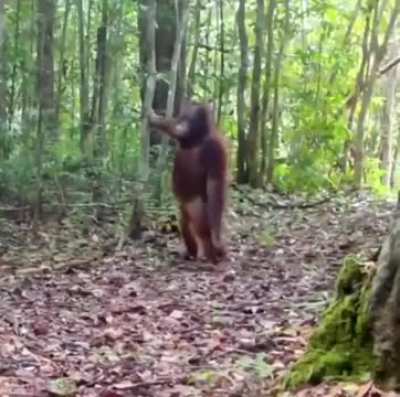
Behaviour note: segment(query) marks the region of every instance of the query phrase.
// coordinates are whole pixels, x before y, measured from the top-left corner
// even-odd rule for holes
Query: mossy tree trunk
[[[374,375],[376,382],[381,386],[389,389],[400,390],[400,288],[400,200],[393,218],[393,223],[390,234],[384,243],[378,258],[377,271],[373,282],[370,309],[372,326],[374,338],[374,352],[377,357],[377,364]]]
[[[332,303],[323,315],[321,324],[310,339],[309,348],[302,358],[296,363],[286,379],[286,386],[292,389],[307,383],[317,383],[327,378],[348,379],[363,381],[371,377],[380,388],[400,391],[400,244],[400,199],[393,217],[390,234],[383,243],[375,268],[352,257],[346,258],[338,277],[336,288],[336,295]]]
[[[347,257],[344,262],[336,283],[336,295],[333,301],[324,314],[320,325],[311,337],[307,351],[294,366],[286,379],[286,386],[290,388],[296,388],[305,384],[316,384],[328,377],[332,379],[363,378],[368,375],[373,367],[372,340],[372,335],[368,320],[368,306],[370,290],[370,279],[362,263],[356,257]]]

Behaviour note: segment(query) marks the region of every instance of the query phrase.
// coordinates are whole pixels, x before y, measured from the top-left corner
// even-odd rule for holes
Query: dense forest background
[[[216,118],[224,134],[229,137],[232,175],[237,182],[263,188],[270,186],[282,192],[337,190],[349,184],[357,188],[367,186],[380,193],[387,192],[397,184],[397,166],[400,138],[397,117],[398,18],[400,1],[354,0],[345,2],[310,0],[218,0],[212,1],[152,0],[142,1],[108,0],[1,0],[0,5],[0,198],[4,201],[32,206],[38,219],[46,205],[64,209],[73,204],[133,202],[126,195],[149,198],[144,201],[160,204],[169,199],[169,169],[166,165],[173,147],[158,135],[147,132],[146,116],[151,107],[159,114],[175,115],[184,97],[213,103]]]
[[[400,135],[399,115],[400,0],[0,0],[0,303],[0,395],[116,397],[143,396],[353,396],[362,397],[383,396],[380,383],[400,391],[399,327],[400,277],[400,203],[393,213],[392,193],[399,189]],[[187,98],[213,105],[214,117],[229,144],[230,186],[224,233],[229,256],[217,266],[183,259],[179,252],[178,226],[170,184],[174,143],[149,127],[149,115],[176,116]],[[318,387],[289,393],[283,390],[321,382]],[[346,381],[338,386],[332,380]]]

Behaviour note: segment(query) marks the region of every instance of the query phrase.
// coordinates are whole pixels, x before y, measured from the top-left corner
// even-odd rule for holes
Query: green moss
[[[306,384],[317,384],[325,380],[341,380],[364,381],[369,374],[372,368],[373,362],[372,350],[369,345],[362,349],[358,346],[357,348],[346,345],[339,345],[331,350],[313,349],[308,351],[296,364],[285,380],[285,388],[294,389]]]
[[[327,378],[342,379],[362,379],[372,368],[374,362],[372,352],[372,336],[369,328],[368,305],[370,290],[369,282],[362,271],[360,263],[353,258],[346,258],[337,280],[337,293],[334,301],[323,314],[321,323],[314,333],[310,340],[308,351],[295,365],[285,380],[285,386],[289,388],[295,388],[308,383],[318,383]]]
[[[357,311],[356,328],[357,342],[361,345],[368,344],[372,344],[372,333],[369,306],[371,295],[371,287],[368,281],[362,288],[360,293],[359,304],[358,313]]]
[[[350,374],[353,368],[350,354],[339,350],[324,351],[316,349],[308,351],[297,364],[295,370],[286,379],[285,385],[289,388],[294,388],[304,384],[317,384],[325,377],[339,376],[345,374]]]
[[[351,341],[353,337],[353,332],[356,310],[357,300],[352,296],[347,296],[342,299],[334,302],[324,313],[322,322],[310,340],[310,347],[315,349],[324,348],[330,348],[338,344],[345,344]]]
[[[344,259],[344,262],[340,270],[336,283],[336,291],[338,298],[352,293],[358,289],[361,283],[364,278],[364,274],[362,270],[362,264],[358,260],[358,259],[352,256],[349,256]]]

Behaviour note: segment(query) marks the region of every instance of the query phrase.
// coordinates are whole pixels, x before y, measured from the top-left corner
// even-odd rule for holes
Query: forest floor
[[[95,396],[110,397],[149,396],[153,397],[224,396],[353,396],[361,392],[356,385],[326,384],[292,393],[278,392],[282,377],[296,358],[304,351],[309,335],[332,294],[336,275],[344,257],[352,253],[369,257],[379,246],[388,228],[393,203],[372,200],[366,195],[339,197],[308,207],[279,199],[270,200],[252,195],[251,201],[235,199],[228,216],[230,260],[215,267],[180,260],[176,253],[179,242],[176,233],[147,232],[141,241],[128,243],[119,251],[110,249],[115,225],[91,227],[84,236],[71,220],[49,223],[33,238],[30,226],[4,221],[0,224],[0,366],[0,396]]]

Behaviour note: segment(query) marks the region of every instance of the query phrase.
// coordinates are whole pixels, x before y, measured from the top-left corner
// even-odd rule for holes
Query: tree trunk
[[[57,82],[56,104],[55,117],[55,122],[58,129],[59,127],[59,121],[61,108],[62,96],[64,89],[64,81],[66,76],[67,70],[67,63],[65,57],[65,51],[67,34],[68,20],[71,8],[71,0],[65,0],[65,7],[60,44],[58,65]]]
[[[343,49],[348,50],[351,40],[354,26],[358,16],[361,10],[362,0],[357,0],[354,11],[353,12],[343,40]],[[343,152],[341,157],[339,161],[339,166],[343,174],[347,173],[347,169],[349,157],[350,139],[346,139],[343,146]],[[327,96],[330,96],[339,70],[339,64],[341,60],[337,59],[336,64],[329,78],[329,87],[328,91]],[[348,124],[349,129],[351,130],[353,122],[354,116],[354,112],[356,103],[354,103],[354,109],[351,110],[349,115]],[[359,86],[356,83],[357,91]],[[359,75],[357,79],[359,81]]]
[[[46,140],[53,138],[55,133],[54,126],[55,105],[54,84],[54,56],[53,54],[55,11],[56,5],[54,0],[38,0],[38,87],[39,108],[42,114],[42,124],[44,128],[45,136]]]
[[[368,70],[370,61],[369,56],[368,44],[368,40],[370,33],[370,24],[371,14],[367,13],[365,22],[365,26],[363,35],[362,48],[362,57],[359,69],[357,74],[354,92],[348,102],[349,111],[348,120],[347,122],[349,130],[353,129],[355,114],[364,82],[366,70]]]
[[[175,0],[157,0],[156,39],[156,69],[159,74],[169,75],[171,68],[171,62],[173,54],[175,41],[178,33],[176,25],[175,4]],[[144,71],[146,68],[147,61],[150,56],[149,52],[150,50],[146,45],[146,28],[144,11],[147,7],[147,0],[140,0],[138,16],[140,65]],[[158,113],[165,114],[167,104],[169,87],[168,81],[162,78],[156,80],[156,89],[154,97],[153,109]],[[174,106],[174,114],[176,114],[179,110],[183,94],[185,72],[186,54],[185,47],[183,44],[180,61],[177,85],[177,89]],[[152,145],[160,143],[160,134],[152,134],[150,138]],[[141,96],[144,101],[145,87],[144,78],[142,76]],[[187,0],[179,0],[179,9],[183,9]],[[182,18],[179,14],[180,23]]]
[[[400,149],[400,131],[398,127],[396,132],[397,136],[395,145],[394,149],[392,165],[391,172],[390,183],[390,187],[393,188],[395,187],[396,177],[397,163],[399,155]]]
[[[35,207],[35,220],[37,221],[41,218],[42,192],[42,173],[44,149],[44,143],[53,138],[55,133],[54,114],[54,72],[53,49],[54,32],[55,10],[56,5],[54,0],[38,0],[38,36],[37,59],[37,78],[38,116],[37,130],[36,153],[37,191]]]
[[[139,166],[139,187],[137,190],[127,232],[127,237],[136,238],[140,236],[142,228],[142,219],[144,215],[143,193],[148,180],[149,168],[149,151],[150,143],[148,127],[148,119],[153,110],[152,109],[156,87],[157,70],[156,67],[156,34],[155,29],[156,25],[157,5],[157,0],[147,0],[145,9],[138,24],[143,23],[142,27],[146,28],[144,32],[143,43],[147,48],[145,70],[145,80],[144,100],[142,106],[141,137],[141,154]]]
[[[115,20],[114,27],[111,31],[109,36],[108,65],[109,70],[108,72],[110,80],[109,84],[112,108],[110,112],[110,124],[115,125],[116,122],[120,125],[122,119],[124,121],[123,110],[126,101],[121,96],[122,82],[124,77],[121,74],[121,69],[124,65],[123,50],[126,45],[126,39],[123,31],[125,19],[125,1],[119,0],[115,6]],[[126,157],[126,149],[129,145],[126,134],[126,127],[124,124],[123,133],[121,141],[116,140],[118,128],[111,128],[108,132],[109,147],[116,147],[120,141],[122,145],[120,151],[111,150],[111,159],[112,163],[118,165],[118,169],[122,173],[124,169]]]
[[[174,114],[179,113],[181,106],[182,102],[187,94],[185,90],[186,88],[187,66],[187,45],[188,35],[187,35],[189,23],[189,15],[187,15],[187,20],[184,24],[185,12],[190,10],[190,1],[178,0],[179,13],[177,21],[180,27],[185,26],[184,37],[183,35],[179,57],[179,64],[178,62],[176,89],[174,102]],[[180,35],[180,32],[177,30],[175,37],[174,50],[176,41]],[[171,59],[171,63],[174,55],[173,51]]]
[[[176,20],[174,0],[158,0],[157,7],[156,49],[156,68],[158,73],[169,74],[171,67],[171,61],[174,48],[175,39],[177,34],[176,27]],[[168,82],[160,78],[156,83],[156,89],[153,107],[157,112],[165,112],[166,110],[169,87]]]
[[[5,0],[0,0],[0,48],[1,50],[4,43],[5,29],[5,11],[4,6]]]
[[[246,12],[245,5],[247,0],[239,0],[239,5],[237,13],[237,21],[239,33],[240,49],[240,64],[237,95],[237,119],[238,139],[237,162],[237,179],[239,183],[248,183],[247,159],[246,152],[247,154],[246,141],[247,141],[245,115],[246,110],[245,95],[247,84],[248,56],[248,40],[245,22]]]
[[[156,62],[156,34],[155,29],[156,25],[157,5],[157,0],[147,0],[147,9],[145,15],[146,26],[145,43],[148,50],[148,56],[146,64],[146,77],[145,94],[142,109],[141,138],[141,167],[140,177],[146,182],[148,177],[149,157],[149,144],[148,121],[148,117],[151,113],[156,87],[156,79],[157,75]]]
[[[252,187],[259,187],[259,169],[260,147],[260,93],[261,77],[262,53],[264,46],[264,30],[265,26],[264,4],[264,0],[257,0],[257,18],[255,28],[255,33],[256,39],[254,53],[254,60],[252,77],[251,96],[251,103],[248,144],[248,152],[247,154],[248,160],[249,182]]]
[[[276,0],[270,0],[268,8],[266,21],[267,25],[267,47],[265,67],[265,75],[263,89],[262,107],[260,121],[261,143],[261,151],[262,149],[260,172],[263,179],[266,175],[268,160],[268,142],[269,140],[267,124],[267,120],[269,112],[269,105],[271,93],[272,79],[272,65],[274,45],[273,41],[274,39],[273,30],[274,24],[274,14],[276,6]]]
[[[88,0],[87,4],[86,31],[85,37],[86,53],[85,61],[86,65],[86,73],[87,77],[92,76],[92,64],[91,60],[92,48],[91,31],[92,31],[93,10],[93,6],[94,0]],[[89,88],[88,90],[88,97],[89,95]],[[89,100],[88,98],[88,102],[89,104]],[[89,85],[89,80],[88,83]]]
[[[397,80],[398,78],[397,67],[393,67],[387,74],[384,81],[385,101],[382,111],[381,141],[381,154],[382,168],[385,174],[384,174],[382,182],[385,186],[390,187],[393,156],[393,135],[395,116],[396,94]]]
[[[203,87],[207,87],[208,90],[211,91],[211,87],[212,79],[210,79],[210,66],[212,61],[212,57],[210,57],[210,40],[212,25],[212,18],[213,14],[212,11],[212,7],[209,7],[209,9],[206,21],[206,27],[204,35],[204,41],[206,49],[206,53],[204,62],[204,66],[202,84]]]
[[[95,139],[94,150],[95,159],[101,159],[106,155],[107,147],[105,132],[105,123],[107,99],[108,62],[107,45],[108,4],[108,0],[102,0],[102,17],[101,24],[97,30],[97,45],[95,69],[95,75],[93,87],[92,106],[90,121],[90,130],[93,130]]]
[[[36,110],[36,106],[34,98],[36,93],[36,83],[32,77],[32,76],[36,71],[35,69],[36,65],[32,65],[32,60],[35,56],[34,51],[35,53],[36,35],[36,12],[35,8],[36,0],[31,0],[30,9],[31,17],[30,19],[29,28],[24,36],[24,40],[29,44],[29,51],[25,54],[21,68],[22,72],[21,94],[22,98],[21,103],[21,122],[24,142],[28,143],[32,136],[32,132],[33,114]]]
[[[86,47],[84,19],[83,0],[76,0],[78,16],[79,44],[80,81],[80,145],[81,153],[84,158],[91,156],[87,149],[89,137],[89,89],[88,72],[87,68],[88,64],[87,60],[88,56]]]
[[[4,4],[5,0],[0,0],[0,133],[3,133],[6,127],[6,118],[7,114],[6,107],[6,99],[7,95],[6,82],[7,77],[6,74],[5,51],[5,13]]]
[[[362,0],[358,0],[351,15],[350,21],[348,25],[345,33],[343,38],[342,47],[344,50],[348,50],[349,44],[351,43],[351,39],[353,35],[353,31],[355,23],[361,10]],[[331,74],[328,80],[329,82],[329,88],[335,83],[338,73],[340,69],[339,67],[340,63],[340,58],[337,58],[335,62],[335,67],[332,68]]]
[[[194,38],[192,54],[187,79],[187,94],[190,99],[194,93],[195,84],[196,70],[198,54],[199,47],[200,41],[200,35],[201,31],[200,27],[201,17],[201,6],[202,8],[201,0],[196,0],[195,16],[194,31]]]
[[[268,147],[268,157],[267,180],[271,184],[273,181],[273,177],[275,165],[275,150],[277,146],[278,140],[279,116],[280,112],[279,105],[281,67],[285,48],[287,43],[288,37],[290,18],[290,13],[289,0],[285,0],[285,17],[282,36],[278,54],[277,55],[274,67],[274,79],[273,84],[274,94],[272,116],[272,124],[269,144]]]
[[[156,40],[156,64],[157,72],[161,74],[170,74],[171,64],[177,32],[174,0],[157,0]],[[158,79],[156,83],[156,88],[153,107],[156,112],[165,113],[167,104],[169,84],[162,79]],[[143,23],[142,16],[139,20],[141,64],[146,65],[150,50],[146,45],[145,35],[146,27]],[[174,105],[174,112],[178,111],[180,104],[178,100],[182,94],[177,92],[177,99]],[[179,10],[184,8],[181,6],[185,4],[183,0],[179,0]],[[147,7],[147,1],[141,0],[142,6]],[[180,87],[181,84],[179,80],[176,86]]]
[[[11,128],[13,121],[15,110],[15,102],[16,92],[18,65],[19,54],[20,34],[20,29],[21,7],[21,0],[16,0],[16,17],[14,35],[13,39],[14,43],[13,53],[14,61],[12,66],[10,91],[9,100],[8,115],[9,119],[8,124],[9,122],[9,130]]]
[[[364,167],[364,136],[365,124],[368,111],[372,96],[373,90],[378,74],[381,63],[387,51],[387,46],[396,22],[400,9],[400,0],[396,0],[394,7],[391,12],[389,22],[383,37],[382,44],[379,44],[378,39],[380,35],[379,28],[381,21],[381,16],[385,8],[385,4],[383,2],[380,9],[377,1],[373,12],[373,18],[369,43],[368,52],[371,58],[372,65],[368,70],[368,74],[364,81],[359,114],[358,116],[355,136],[354,149],[355,156],[354,157],[355,162],[354,167],[354,180],[356,188],[361,188],[362,184]]]
[[[218,4],[219,6],[219,11],[220,19],[219,17],[220,29],[219,35],[220,49],[220,62],[219,85],[218,100],[217,119],[218,124],[221,119],[223,107],[224,85],[225,78],[224,74],[225,66],[225,37],[224,8],[224,0],[219,0]]]
[[[178,0],[175,0],[176,13],[177,17],[176,25],[178,34],[175,42],[173,55],[171,61],[171,70],[169,80],[169,87],[166,111],[166,117],[169,118],[173,117],[176,98],[178,78],[179,78],[179,69],[180,59],[182,52],[182,47],[185,39],[188,22],[189,12],[187,5],[185,5],[183,10],[179,10],[179,4]],[[163,133],[162,138],[162,147],[160,155],[157,162],[157,169],[160,176],[158,180],[159,182],[157,189],[156,199],[159,205],[162,205],[163,187],[163,180],[162,175],[167,165],[167,155],[169,139],[167,135]],[[179,15],[182,17],[181,22]]]
[[[177,34],[171,61],[168,96],[167,98],[166,117],[170,119],[173,115],[176,101],[177,87],[179,76],[179,66],[181,62],[182,49],[186,34],[188,22],[189,12],[187,5],[184,5],[184,9],[179,9],[179,4],[178,0],[175,0],[176,13],[177,17],[176,25],[178,34]],[[168,136],[164,135],[162,136],[166,138]],[[177,15],[181,14],[181,18]]]
[[[400,344],[400,331],[398,326],[400,318],[400,209],[398,204],[397,210],[394,215],[392,230],[383,245],[378,260],[377,269],[372,288],[370,310],[374,335],[374,350],[378,358],[377,368],[375,370],[375,379],[379,385],[389,389],[400,390],[400,358],[399,354]]]

